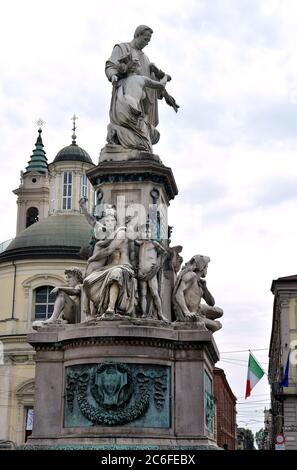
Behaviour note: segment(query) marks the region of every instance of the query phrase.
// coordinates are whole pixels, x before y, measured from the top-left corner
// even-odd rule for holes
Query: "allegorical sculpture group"
[[[181,269],[182,259],[180,254],[182,247],[170,247],[168,240],[162,240],[152,234],[150,224],[135,225],[134,219],[126,219],[123,226],[118,225],[116,208],[107,204],[99,220],[87,211],[85,198],[81,198],[80,203],[81,210],[92,227],[94,236],[93,252],[88,258],[85,273],[76,267],[65,270],[67,285],[54,288],[52,293],[56,295],[52,317],[42,322],[35,322],[35,327],[51,324],[84,322],[108,320],[133,319],[137,318],[155,320],[165,325],[172,321],[189,323],[193,326],[215,331],[221,328],[221,324],[217,319],[222,316],[223,310],[215,306],[215,301],[208,289],[205,279],[210,258],[197,254]],[[108,145],[119,147],[125,151],[136,150],[152,153],[152,145],[158,142],[160,135],[157,129],[158,119],[157,99],[164,99],[177,112],[179,107],[165,89],[166,84],[172,78],[155,66],[141,50],[150,42],[153,31],[148,26],[139,26],[136,30],[132,42],[116,44],[106,66],[106,74],[113,87],[107,138]],[[172,278],[171,292],[172,296],[171,308],[165,312],[163,306],[164,274],[171,270]]]

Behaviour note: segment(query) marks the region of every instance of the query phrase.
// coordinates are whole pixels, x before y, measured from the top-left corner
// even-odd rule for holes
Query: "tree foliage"
[[[264,449],[265,441],[266,434],[264,429],[262,427],[257,433],[256,431],[255,438],[256,442],[259,450]]]
[[[238,428],[238,436],[240,440],[241,440],[243,444],[243,448],[246,450],[253,450],[255,449],[254,444],[254,437],[253,433],[250,429],[242,428]]]

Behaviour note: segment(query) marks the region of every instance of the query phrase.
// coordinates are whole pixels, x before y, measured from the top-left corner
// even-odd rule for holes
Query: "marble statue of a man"
[[[127,58],[135,62],[139,62],[139,75],[146,77],[154,81],[147,84],[145,91],[143,91],[143,99],[141,103],[143,117],[145,121],[150,128],[151,139],[151,143],[155,144],[158,142],[160,135],[156,128],[159,121],[157,100],[164,98],[167,104],[173,107],[176,113],[179,107],[176,103],[173,97],[168,94],[164,87],[159,87],[153,83],[163,80],[166,75],[152,63],[143,51],[144,47],[148,44],[152,36],[153,30],[147,26],[141,25],[136,28],[132,42],[116,44],[113,49],[111,56],[106,63],[105,71],[107,78],[113,83],[113,91],[110,112],[110,123],[108,131],[108,142],[112,144],[122,145],[121,136],[116,134],[116,126],[127,126],[123,120],[118,118],[119,114],[116,108],[119,92],[124,95],[126,91],[122,89],[125,84],[119,83],[125,76],[122,66]],[[123,142],[123,147],[128,148],[127,143]],[[172,78],[167,74],[167,81]]]

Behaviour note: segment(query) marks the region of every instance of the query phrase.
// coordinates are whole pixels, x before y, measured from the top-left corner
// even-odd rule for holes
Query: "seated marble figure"
[[[187,322],[197,322],[213,332],[219,330],[222,326],[218,320],[223,314],[223,310],[219,307],[215,306],[215,300],[208,288],[205,279],[210,258],[206,256],[198,255],[194,255],[191,259],[182,269],[177,278],[173,294],[173,304],[176,317],[176,321]],[[207,303],[201,303],[202,299]]]
[[[80,322],[81,306],[81,297],[83,278],[81,270],[76,267],[72,267],[65,270],[67,285],[55,287],[50,294],[56,296],[54,304],[54,308],[51,317],[46,320],[38,320],[33,323],[32,327],[34,328],[45,325],[56,323],[60,323],[65,324],[69,323],[71,324]]]

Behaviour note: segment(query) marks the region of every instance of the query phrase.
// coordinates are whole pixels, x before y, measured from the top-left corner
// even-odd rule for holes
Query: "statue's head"
[[[107,229],[105,230],[111,231],[115,230],[116,225],[117,221],[116,214],[116,210],[114,206],[109,204],[105,206],[103,213],[103,217],[100,221],[100,223]]]
[[[207,268],[210,261],[210,258],[206,256],[200,255],[194,255],[186,265],[186,267],[189,267],[194,271],[200,274],[202,276],[200,277],[205,277],[207,273]]]
[[[143,49],[150,41],[153,31],[151,28],[145,25],[141,25],[136,28],[136,29],[134,33],[134,42],[136,46],[140,49]]]
[[[82,272],[79,268],[75,267],[70,267],[64,271],[68,284],[70,287],[74,287],[78,284],[82,284],[83,282],[83,277]]]
[[[140,72],[140,61],[137,59],[132,59],[128,64],[128,74],[132,72],[136,73]]]
[[[131,54],[127,54],[119,59],[116,65],[117,65],[118,72],[119,76],[124,77],[132,73],[140,73],[140,61],[137,59],[132,58]]]

